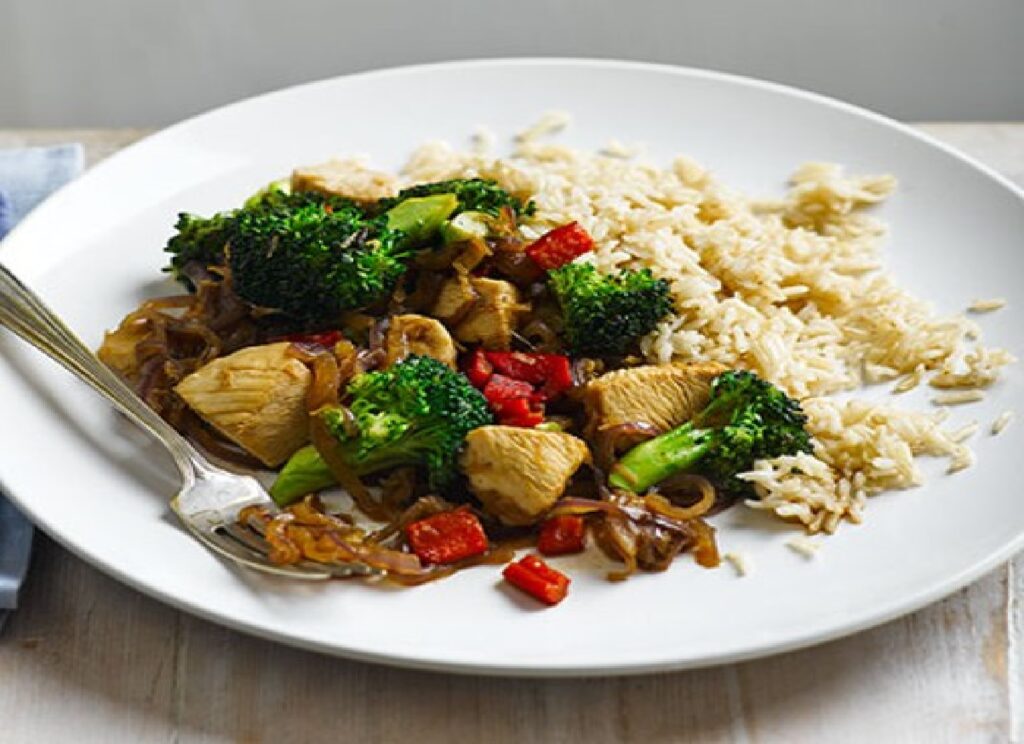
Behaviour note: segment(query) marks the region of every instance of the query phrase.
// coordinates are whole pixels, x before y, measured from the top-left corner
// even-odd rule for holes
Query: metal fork
[[[250,526],[238,524],[237,515],[246,506],[262,506],[277,512],[277,508],[256,478],[231,473],[212,464],[175,430],[138,397],[117,375],[98,359],[49,307],[4,266],[0,263],[0,324],[59,363],[106,398],[128,417],[167,448],[181,474],[183,486],[169,504],[191,533],[204,545],[218,554],[246,567],[281,576],[304,579],[322,579],[380,573],[362,563],[323,564],[308,562],[287,566],[275,565],[268,559],[268,546],[262,535]]]

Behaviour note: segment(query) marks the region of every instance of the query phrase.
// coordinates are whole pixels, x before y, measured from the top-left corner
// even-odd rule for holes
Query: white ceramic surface
[[[408,666],[496,674],[583,675],[641,672],[715,664],[808,645],[874,625],[944,596],[997,565],[1024,544],[1024,511],[1016,469],[1024,441],[1024,424],[1019,421],[998,438],[987,433],[996,414],[1011,407],[1024,415],[1024,378],[1016,366],[982,403],[955,409],[951,424],[979,420],[976,468],[945,478],[938,463],[926,463],[927,486],[872,499],[864,526],[845,525],[808,561],[783,546],[797,532],[750,510],[735,509],[715,519],[722,550],[746,552],[755,571],[741,580],[728,567],[709,572],[682,558],[668,572],[610,585],[585,557],[555,561],[573,573],[573,590],[562,606],[541,610],[500,587],[498,568],[483,567],[410,591],[342,582],[325,585],[286,584],[236,571],[212,556],[180,530],[165,504],[175,486],[171,464],[156,447],[125,427],[97,397],[9,335],[0,335],[0,479],[36,523],[80,556],[134,587],[186,610],[247,632],[329,653]],[[951,313],[978,297],[1005,296],[1010,307],[980,319],[988,343],[1023,352],[1024,200],[1009,183],[952,150],[883,117],[794,89],[702,71],[608,61],[518,60],[472,62],[391,70],[300,86],[216,110],[161,132],[109,159],[46,202],[0,246],[0,258],[40,292],[92,346],[142,298],[174,290],[159,272],[165,261],[160,249],[179,210],[210,211],[232,206],[261,184],[299,165],[341,154],[366,153],[380,166],[397,167],[415,144],[438,137],[462,146],[479,123],[508,136],[552,108],[569,111],[576,122],[560,139],[584,147],[597,147],[611,139],[647,143],[647,157],[659,163],[682,151],[710,166],[724,182],[763,194],[778,194],[792,168],[808,159],[837,161],[857,172],[894,172],[902,187],[879,212],[891,225],[888,263],[905,284]],[[927,390],[895,399],[896,404],[927,407]],[[887,391],[876,387],[861,394],[882,399]]]

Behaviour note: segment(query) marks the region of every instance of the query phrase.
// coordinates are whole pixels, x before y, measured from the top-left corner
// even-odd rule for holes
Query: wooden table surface
[[[318,656],[242,635],[171,609],[110,579],[40,535],[21,605],[0,640],[0,742],[322,742],[620,742],[930,742],[1024,742],[1024,556],[1004,566],[946,600],[878,628],[807,650],[721,668],[639,677],[578,680],[511,680],[413,672]],[[1024,184],[1024,124],[926,124],[920,128],[980,158],[1017,181]],[[91,164],[145,134],[134,130],[82,131],[0,131],[0,147],[73,141],[84,143]]]

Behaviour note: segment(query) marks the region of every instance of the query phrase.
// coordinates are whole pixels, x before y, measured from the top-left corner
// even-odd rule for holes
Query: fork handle
[[[187,484],[193,482],[197,473],[210,467],[204,458],[175,430],[154,411],[115,373],[98,359],[52,310],[39,297],[4,266],[0,263],[0,324],[59,363],[106,398],[133,421],[164,445],[172,456]]]

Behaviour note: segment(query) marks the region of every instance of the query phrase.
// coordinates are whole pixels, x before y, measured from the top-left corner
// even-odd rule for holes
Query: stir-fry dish
[[[905,419],[807,397],[808,392],[849,387],[855,373],[815,357],[808,344],[842,344],[848,369],[943,374],[946,355],[920,352],[930,362],[906,368],[874,354],[863,320],[837,299],[871,270],[850,266],[874,235],[858,221],[857,232],[842,234],[835,225],[853,225],[856,197],[831,224],[827,208],[787,215],[783,206],[756,211],[683,169],[656,182],[651,170],[538,150],[527,163],[542,175],[532,182],[512,169],[469,159],[456,178],[405,181],[342,160],[299,170],[259,191],[237,209],[208,216],[181,214],[167,246],[171,274],[188,292],[145,302],[107,336],[99,353],[159,414],[213,457],[250,470],[275,471],[269,490],[280,511],[251,507],[237,518],[266,536],[275,563],[363,561],[397,583],[417,585],[478,564],[500,564],[505,581],[549,605],[565,597],[571,579],[544,558],[598,549],[618,564],[609,579],[663,570],[684,553],[706,568],[720,564],[715,531],[704,518],[741,501],[816,531],[831,532],[840,519],[858,521],[865,494],[913,484],[913,465],[883,463],[889,451],[954,455],[960,452],[932,419]],[[738,232],[772,229],[796,277],[769,299],[770,280],[751,284],[720,252],[725,229],[736,224]],[[606,179],[610,168],[621,168],[623,186],[615,204],[602,192],[585,195],[591,220],[557,219],[587,187],[571,173]],[[824,244],[846,262],[818,277],[798,263]],[[777,333],[791,333],[792,366],[759,348]],[[651,250],[608,227],[642,219]],[[736,338],[721,342],[720,308],[728,308]],[[681,236],[672,255],[654,249],[674,229]],[[750,334],[759,316],[767,320],[760,338]],[[1008,363],[986,356],[972,369]]]

